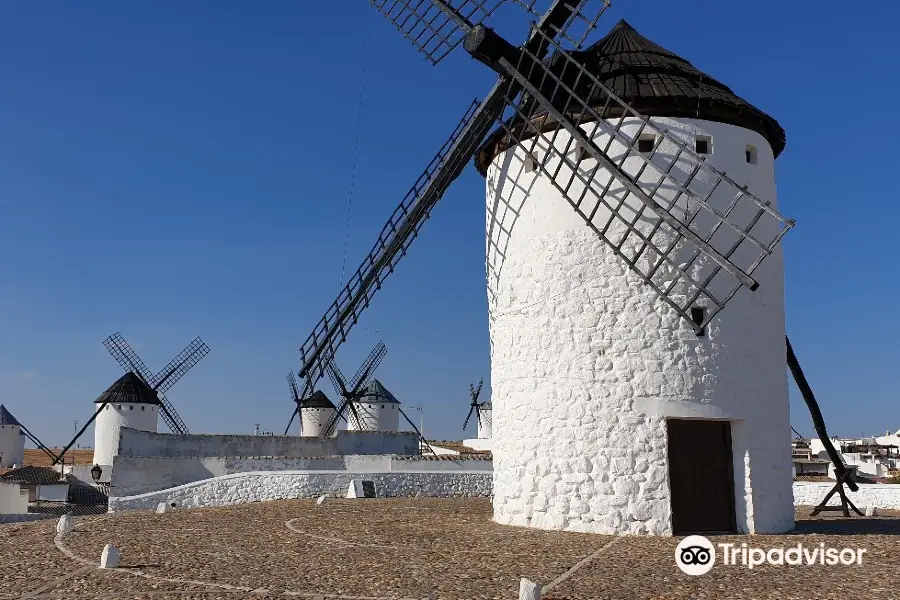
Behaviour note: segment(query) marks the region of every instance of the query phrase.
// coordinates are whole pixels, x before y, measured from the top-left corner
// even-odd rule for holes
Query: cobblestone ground
[[[55,520],[0,526],[0,600],[24,597],[169,599],[210,598],[517,598],[519,578],[527,577],[543,584],[546,598],[639,600],[752,599],[885,599],[899,597],[891,585],[900,566],[900,513],[873,518],[808,518],[809,508],[798,511],[798,531],[778,536],[724,536],[712,538],[713,543],[731,542],[765,549],[794,546],[866,548],[862,566],[762,566],[754,568],[717,564],[710,573],[695,578],[683,574],[674,566],[674,550],[679,538],[619,537],[544,531],[499,526],[490,521],[490,504],[484,499],[412,499],[346,500],[328,499],[322,507],[311,501],[282,501],[222,508],[181,510],[166,515],[144,512],[77,518],[75,532],[54,544]],[[102,547],[109,541],[123,552],[119,570],[96,570]]]

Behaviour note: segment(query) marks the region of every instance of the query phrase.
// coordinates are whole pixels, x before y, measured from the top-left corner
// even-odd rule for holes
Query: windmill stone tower
[[[24,459],[24,437],[19,421],[6,409],[4,405],[0,404],[0,468],[11,468],[13,465],[22,466]]]
[[[123,427],[152,432],[157,432],[161,403],[156,392],[132,372],[128,372],[111,385],[108,389],[95,400],[95,404],[105,406],[96,417],[95,428],[94,463],[104,468],[113,465],[113,458],[118,454],[120,433]]]
[[[319,437],[324,435],[325,427],[334,416],[336,411],[336,407],[321,390],[316,390],[309,398],[302,400],[299,408],[301,423],[301,436],[308,437]]]
[[[476,164],[487,180],[487,253],[491,344],[495,521],[507,524],[602,533],[668,534],[689,531],[781,532],[793,527],[788,401],[785,356],[783,258],[777,246],[754,273],[759,289],[735,295],[727,308],[706,324],[704,302],[689,307],[691,317],[702,329],[693,328],[590,229],[521,145],[501,144],[502,128],[483,144]],[[602,40],[572,56],[623,100],[706,162],[775,207],[774,159],[785,147],[785,134],[777,122],[680,57],[642,36],[622,20]],[[675,142],[648,131],[607,107],[606,119],[637,138],[636,150],[666,165],[680,158]],[[602,131],[593,140],[611,157],[624,156],[622,169],[642,185],[641,159],[631,157]],[[620,184],[599,177],[593,183],[614,206],[627,196]],[[633,254],[641,241],[615,222],[606,237],[621,237],[624,255]],[[675,179],[691,170],[689,159],[671,169]],[[635,208],[636,230],[651,229]],[[687,251],[672,253],[688,263]],[[606,221],[600,203],[597,221]]]
[[[774,158],[784,149],[784,132],[776,121],[737,96],[733,91],[621,22],[602,40],[585,49],[586,40],[609,5],[608,0],[552,0],[541,14],[530,1],[516,4],[530,14],[530,32],[517,47],[486,22],[504,0],[433,0],[415,4],[373,0],[372,5],[434,65],[458,47],[500,76],[485,97],[472,105],[385,224],[375,245],[301,346],[301,376],[316,380],[327,372],[330,360],[420,231],[434,207],[471,158],[487,182],[487,287],[491,338],[495,520],[505,524],[592,532],[663,534],[719,531],[776,532],[793,527],[786,360],[791,358],[784,330],[781,239],[794,224],[775,207]]]
[[[357,417],[348,419],[348,431],[370,431],[395,432],[399,430],[400,402],[378,379],[374,379],[365,386],[355,403]]]

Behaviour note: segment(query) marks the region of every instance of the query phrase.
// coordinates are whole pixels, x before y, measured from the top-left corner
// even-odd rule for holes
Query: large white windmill
[[[471,159],[487,181],[486,235],[493,417],[494,517],[498,523],[604,533],[670,534],[691,531],[778,532],[793,527],[783,295],[783,263],[779,241],[794,223],[777,211],[773,162],[786,143],[781,125],[716,80],[621,21],[598,43],[582,47],[609,2],[555,0],[540,14],[535,0],[516,2],[536,19],[524,44],[516,47],[482,23],[504,0],[370,0],[434,64],[459,45],[500,77],[485,99],[473,105],[384,226],[376,244],[301,347],[301,377],[320,378],[349,331],[408,249],[439,199]]]

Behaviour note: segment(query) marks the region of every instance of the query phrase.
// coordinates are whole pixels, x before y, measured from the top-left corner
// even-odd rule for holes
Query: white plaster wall
[[[59,485],[43,485],[37,486],[36,493],[37,500],[41,501],[58,502],[66,502],[68,498],[68,484],[63,484]]]
[[[874,506],[878,508],[900,509],[900,485],[892,484],[859,484],[859,492],[848,492],[848,498],[863,511],[865,507]],[[834,483],[794,482],[793,487],[794,503],[798,506],[817,506],[833,487]],[[829,505],[840,505],[840,498],[836,494],[829,500]]]
[[[120,433],[122,427],[151,432],[157,432],[159,406],[147,404],[117,403],[109,403],[99,414],[95,421],[94,463],[104,468],[113,465],[113,459],[119,451]]]
[[[483,409],[479,411],[477,422],[478,425],[477,430],[477,437],[481,439],[490,439],[492,436],[492,422],[493,420],[492,409]]]
[[[813,456],[824,459],[829,459],[827,452],[824,445],[819,438],[810,438],[810,451]],[[833,439],[832,442],[835,449],[839,456],[842,456],[840,449],[840,444],[837,439]]]
[[[301,435],[305,437],[315,437],[322,436],[326,426],[335,413],[335,409],[329,408],[311,408],[301,408]]]
[[[347,431],[375,431],[394,432],[399,430],[399,405],[392,403],[377,403],[359,402],[355,404],[357,412],[359,416],[359,424],[348,411],[348,420]]]
[[[161,501],[189,508],[218,506],[284,499],[309,498],[323,495],[343,495],[352,479],[359,475],[347,473],[304,471],[286,472],[257,472],[229,475],[186,485],[164,491],[128,497],[109,497],[109,512],[154,508]],[[379,497],[470,497],[491,495],[491,474],[484,472],[429,473],[366,473],[365,478],[375,481]]]
[[[243,457],[277,456],[301,458],[357,454],[419,454],[418,437],[412,432],[358,432],[338,431],[334,436],[326,437],[231,435],[177,435],[147,432],[126,428],[121,430],[118,455],[134,457]]]
[[[0,515],[11,515],[27,513],[28,501],[28,491],[16,483],[0,482]]]
[[[493,447],[493,442],[492,438],[473,438],[469,439],[464,439],[462,444],[474,450],[483,451],[491,451]]]
[[[23,466],[24,456],[24,438],[18,425],[6,424],[8,425],[0,425],[0,468],[9,468],[14,465],[19,466]]]
[[[754,293],[742,288],[710,327],[706,337],[697,337],[688,325],[618,259],[544,177],[520,171],[524,155],[521,148],[499,155],[487,173],[487,266],[492,365],[494,516],[498,523],[602,533],[671,534],[665,419],[674,416],[732,421],[737,524],[741,531],[761,533],[783,531],[792,528],[790,437],[784,336],[783,261],[780,247],[753,273],[761,286]],[[759,134],[733,126],[705,121],[654,118],[656,123],[691,145],[696,134],[713,136],[713,153],[706,159],[759,197],[775,204],[774,160],[768,144]],[[745,163],[746,144],[757,147],[757,165]],[[628,158],[624,170],[636,174],[640,159]],[[609,194],[615,202],[623,191],[613,184]],[[675,146],[666,142],[661,154],[672,155]],[[729,198],[713,196],[714,203],[727,205]]]

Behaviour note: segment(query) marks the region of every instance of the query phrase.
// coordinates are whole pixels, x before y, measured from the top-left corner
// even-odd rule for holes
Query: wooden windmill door
[[[730,422],[724,421],[669,419],[667,423],[669,472],[673,533],[677,535],[689,533],[712,532],[734,532],[736,528],[731,435]]]

